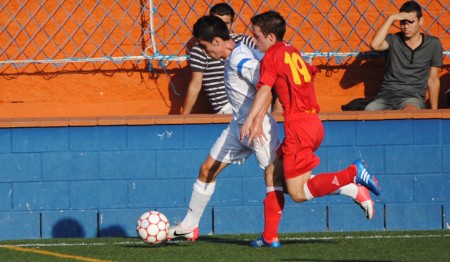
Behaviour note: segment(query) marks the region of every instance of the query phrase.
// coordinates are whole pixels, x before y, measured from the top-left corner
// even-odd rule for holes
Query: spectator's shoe
[[[374,176],[372,175],[367,171],[365,163],[360,159],[357,160],[353,162],[353,164],[356,168],[356,172],[355,183],[359,184],[364,186],[371,191],[376,195],[380,195],[380,189],[378,186],[378,182]]]
[[[250,243],[250,246],[255,247],[265,247],[276,248],[280,248],[281,245],[279,240],[278,238],[274,238],[270,244],[264,240],[263,236],[261,234],[258,238]]]
[[[178,225],[171,227],[168,230],[167,240],[169,241],[175,238],[179,238],[182,237],[188,240],[189,241],[195,241],[199,236],[199,231],[198,227],[192,228],[194,229],[188,230],[184,229],[179,223]]]
[[[362,186],[358,185],[358,192],[355,199],[354,198],[354,202],[360,206],[363,210],[367,219],[373,219],[375,211],[374,207],[374,203],[371,198],[370,194],[367,188]]]

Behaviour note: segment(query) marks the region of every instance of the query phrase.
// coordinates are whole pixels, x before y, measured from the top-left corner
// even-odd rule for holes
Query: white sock
[[[283,191],[283,188],[281,187],[266,187],[266,193],[268,193],[274,191]]]
[[[214,192],[215,188],[215,182],[209,183],[205,183],[197,179],[197,180],[194,184],[192,194],[189,205],[188,211],[183,221],[179,224],[185,229],[190,229],[198,227],[200,220],[205,209],[210,199]]]
[[[304,188],[304,192],[305,196],[308,201],[314,198],[314,197],[311,193],[307,185],[307,183],[305,183],[303,187]]]
[[[331,194],[336,195],[342,195],[347,196],[355,200],[358,192],[358,187],[355,183],[351,183],[342,187],[331,193]]]

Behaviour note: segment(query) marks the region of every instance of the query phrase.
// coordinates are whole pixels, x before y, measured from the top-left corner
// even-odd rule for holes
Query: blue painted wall
[[[0,236],[0,240],[75,237],[135,236],[135,222],[140,214],[148,210],[158,210],[167,215],[171,223],[180,222],[184,216],[199,166],[206,157],[212,144],[227,124],[194,124],[186,125],[112,126],[27,128],[0,128]],[[360,157],[365,159],[371,171],[376,174],[382,189],[382,194],[378,197],[373,196],[376,203],[375,219],[367,221],[360,208],[347,198],[339,196],[328,196],[298,205],[288,198],[280,227],[281,232],[355,231],[445,229],[450,225],[450,197],[450,119],[409,119],[404,120],[364,121],[325,121],[326,137],[317,153],[321,158],[321,163],[314,173],[333,171],[347,167],[354,160]],[[263,200],[265,193],[262,171],[258,168],[254,157],[250,157],[244,165],[228,167],[219,177],[215,193],[202,219],[200,227],[201,234],[258,233],[263,229]]]

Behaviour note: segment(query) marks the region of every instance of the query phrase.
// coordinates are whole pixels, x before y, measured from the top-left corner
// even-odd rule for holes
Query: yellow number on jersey
[[[302,75],[304,79],[305,82],[308,83],[311,81],[311,76],[308,70],[304,61],[300,55],[296,53],[288,54],[290,53],[285,53],[285,57],[284,62],[289,65],[291,70],[294,82],[294,83],[299,85],[301,84],[301,80],[300,75]]]

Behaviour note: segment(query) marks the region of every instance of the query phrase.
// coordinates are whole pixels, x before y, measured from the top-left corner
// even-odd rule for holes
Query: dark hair
[[[278,41],[282,41],[284,37],[284,35],[286,31],[286,23],[284,19],[278,12],[274,11],[267,11],[267,12],[257,15],[251,18],[251,22],[253,26],[258,26],[261,30],[265,37],[266,36],[271,33],[273,33],[276,37]]]
[[[203,40],[211,43],[214,37],[218,37],[224,40],[229,40],[230,36],[228,28],[226,24],[223,20],[218,17],[213,15],[205,16],[199,18],[193,27],[193,35],[195,38]]]
[[[210,9],[210,15],[215,15],[222,16],[227,15],[231,17],[231,22],[233,22],[235,17],[235,13],[233,9],[229,4],[225,3],[219,3],[215,5]]]
[[[404,12],[408,13],[412,12],[416,12],[418,18],[420,19],[422,16],[422,9],[420,5],[417,2],[413,1],[407,1],[401,6],[400,11],[400,12]]]

